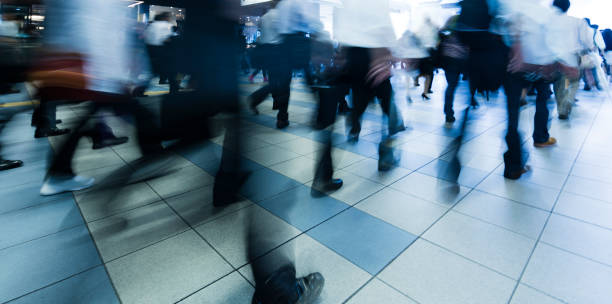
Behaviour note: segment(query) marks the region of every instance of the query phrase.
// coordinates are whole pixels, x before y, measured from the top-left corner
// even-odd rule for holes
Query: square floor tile
[[[380,279],[420,303],[481,303],[485,304],[496,303],[505,303],[509,300],[516,282],[508,278],[432,244],[423,240],[418,240],[401,255],[379,275]]]
[[[187,225],[163,202],[159,202],[145,206],[110,217],[89,223],[90,230],[100,252],[102,259],[106,262],[114,259],[142,248],[188,229]]]
[[[90,221],[96,220],[128,210],[132,209],[152,203],[161,199],[156,193],[152,191],[150,187],[144,183],[138,183],[125,186],[113,187],[82,193],[77,193],[75,196],[85,220]]]
[[[166,202],[188,223],[193,227],[206,223],[235,211],[241,209],[250,205],[251,203],[246,200],[234,203],[224,207],[215,207],[212,203],[213,199],[212,194],[213,190],[213,186],[211,185],[167,199]]]
[[[254,202],[257,202],[293,188],[297,187],[299,183],[281,174],[267,168],[260,170],[254,172],[250,175],[240,191],[241,195]]]
[[[281,218],[293,226],[303,231],[305,231],[317,225],[335,215],[348,207],[348,205],[328,196],[318,197],[314,197],[311,193],[311,188],[304,186],[298,186],[298,187],[283,193],[270,199],[266,199],[258,204],[270,212]]]
[[[442,179],[454,182],[453,178],[454,178],[450,162],[445,161],[441,160],[436,160],[431,163],[418,170],[418,172]],[[457,183],[464,186],[473,188],[485,179],[489,174],[489,172],[484,171],[464,166],[460,170]]]
[[[119,157],[113,150],[104,150],[103,152],[93,151],[92,150],[80,152],[78,150],[73,159],[73,167],[77,172],[110,166],[124,164],[124,160]]]
[[[459,191],[457,191],[457,185],[450,182],[417,172],[415,172],[391,185],[390,187],[405,193],[413,195],[426,200],[448,206],[452,205],[464,197],[471,189],[461,186],[458,187]]]
[[[550,219],[542,236],[541,241],[546,243],[611,266],[612,268],[612,230],[599,227],[562,216],[553,214]]]
[[[607,168],[600,165],[592,165],[580,163],[576,163],[572,170],[572,175],[581,177],[585,178],[598,180],[603,182],[612,183],[612,168]]]
[[[348,172],[341,170],[334,173],[334,178],[339,178],[343,180],[343,186],[339,189],[328,194],[334,198],[350,205],[353,205],[384,188],[384,185],[372,181]]]
[[[309,139],[303,138],[296,138],[296,139],[288,141],[278,144],[278,146],[282,148],[301,155],[305,155],[313,153],[320,150],[324,148],[324,144]]]
[[[416,239],[416,236],[395,227],[362,211],[352,208],[319,225],[307,234],[371,274],[376,274],[381,270],[394,258],[398,255]]]
[[[260,265],[279,265],[279,261],[284,261],[293,262],[296,268],[297,277],[302,277],[314,272],[319,272],[325,277],[325,284],[320,297],[316,303],[340,303],[346,299],[371,278],[369,274],[339,255],[305,234],[300,236],[263,257],[254,263],[263,263]],[[248,265],[238,270],[252,282],[253,278],[251,265]]]
[[[245,154],[246,157],[264,166],[269,166],[283,162],[292,159],[299,157],[300,155],[296,153],[284,149],[277,146],[269,146],[263,148],[247,152]]]
[[[402,229],[415,235],[420,235],[446,212],[447,208],[437,204],[432,203],[390,188],[386,188],[356,205],[355,207],[372,215],[384,221]]]
[[[353,164],[343,169],[343,171],[348,172],[367,179],[380,184],[388,185],[406,176],[412,172],[409,170],[402,167],[396,167],[389,171],[385,172],[378,171],[378,162],[377,160],[369,158]]]
[[[229,275],[201,290],[180,302],[182,304],[212,304],[221,303],[244,304],[250,304],[254,293],[254,289],[238,272],[234,272]]]
[[[43,238],[6,249],[0,251],[0,283],[0,302],[5,302],[66,278],[70,276],[94,267],[101,264],[96,249],[87,229],[85,226],[79,226]]]
[[[71,193],[66,193],[50,196],[41,196],[39,193],[41,185],[40,183],[30,183],[4,189],[0,189],[0,192],[2,196],[2,202],[0,205],[0,214],[17,210],[53,201],[73,201],[73,197]]]
[[[0,240],[0,249],[15,245],[48,235],[83,224],[83,219],[73,199],[66,199],[37,205],[27,208],[0,215],[0,230],[3,236]]]
[[[381,303],[411,304],[416,303],[404,295],[377,279],[374,279],[364,287],[354,296],[346,303],[351,304],[358,304]]]
[[[249,236],[253,237],[253,241],[256,245],[253,246],[253,256],[257,257],[280,245],[298,235],[300,231],[285,222],[257,205],[247,207],[197,227],[196,230],[226,259],[235,267],[239,267],[248,263],[247,244]]]
[[[511,180],[506,179],[502,176],[494,174],[483,181],[476,189],[486,192],[542,209],[547,210],[551,210],[555,202],[560,191],[557,189],[550,188],[530,183]]]
[[[529,239],[513,232],[452,211],[446,215],[424,234],[423,238],[506,275],[518,280],[524,267],[535,244],[535,240]]]
[[[166,175],[147,181],[147,182],[155,192],[163,198],[168,198],[177,195],[199,188],[209,185],[214,184],[214,177],[204,171],[200,168],[195,166],[189,166],[177,170]]]
[[[411,170],[416,170],[420,168],[433,161],[435,158],[428,156],[423,155],[398,149],[393,152],[399,159],[399,166]]]
[[[39,303],[68,303],[119,304],[119,301],[106,272],[103,266],[99,266],[92,269],[50,286],[27,295],[10,303],[18,304]]]
[[[351,152],[336,148],[332,149],[332,157],[333,165],[335,170],[339,170],[349,166],[350,165],[366,159],[364,156]],[[312,153],[307,156],[314,160],[317,160],[319,156],[318,153]]]
[[[535,239],[539,237],[549,213],[539,209],[500,197],[476,190],[467,195],[453,210],[471,216],[481,219],[487,222],[495,224],[530,238]]]
[[[316,161],[306,156],[302,156],[297,158],[271,166],[269,168],[300,183],[306,183],[314,179],[314,172],[316,167]]]
[[[520,284],[514,294],[510,303],[515,304],[560,304],[564,302],[562,302],[554,298],[532,288],[523,284]]]
[[[546,187],[556,189],[561,189],[565,182],[567,178],[567,173],[560,173],[540,168],[533,168],[526,173],[522,175],[520,179],[516,182],[523,183],[529,183]],[[498,175],[503,176],[504,168],[505,167],[501,166],[494,172]]]
[[[612,229],[612,223],[610,220],[612,217],[612,204],[599,200],[589,198],[571,193],[563,192],[560,197],[555,208],[554,212],[560,214],[594,224],[610,229]]]
[[[231,267],[221,259],[222,258],[194,232],[191,230],[106,264],[110,276],[120,298],[123,303],[166,303],[175,302],[195,292],[232,271]]]
[[[594,180],[579,177],[575,176],[570,176],[567,181],[564,191],[585,196],[590,198],[602,200],[612,203],[612,184],[602,182]]]
[[[569,253],[542,243],[539,243],[526,269],[521,282],[524,283],[568,303],[608,303],[612,298],[612,290],[610,287],[612,283],[612,268]]]
[[[345,142],[340,144],[336,146],[336,148],[351,152],[363,156],[368,157],[372,157],[378,154],[378,144],[367,141],[360,141],[356,142]]]

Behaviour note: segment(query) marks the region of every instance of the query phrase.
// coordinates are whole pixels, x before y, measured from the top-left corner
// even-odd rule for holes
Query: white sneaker
[[[40,191],[40,195],[46,196],[53,195],[65,192],[82,190],[91,187],[94,183],[95,179],[79,176],[53,176],[51,175],[45,179]]]

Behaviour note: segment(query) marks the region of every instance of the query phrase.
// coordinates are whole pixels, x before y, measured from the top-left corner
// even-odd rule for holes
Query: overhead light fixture
[[[138,1],[134,3],[133,3],[127,6],[130,8],[132,8],[136,6],[140,5],[144,3],[144,1]]]

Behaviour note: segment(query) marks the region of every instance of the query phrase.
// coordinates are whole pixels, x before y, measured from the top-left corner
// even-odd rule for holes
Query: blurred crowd
[[[45,23],[41,36],[22,25],[10,14],[3,14],[0,26],[0,94],[19,93],[17,84],[26,83],[34,90],[37,101],[31,118],[37,138],[64,135],[64,139],[56,149],[40,191],[41,196],[90,188],[97,183],[93,178],[77,175],[71,166],[80,138],[90,137],[93,150],[134,141],[144,155],[137,164],[148,163],[178,149],[205,143],[220,129],[224,131],[223,151],[213,193],[215,207],[221,208],[240,200],[239,190],[250,175],[241,160],[241,117],[260,114],[258,108],[270,95],[277,114],[276,128],[290,128],[289,108],[292,80],[302,77],[319,104],[312,125],[326,147],[319,152],[311,195],[319,196],[340,189],[344,181],[335,177],[332,156],[333,130],[338,114],[346,115],[348,142],[359,142],[363,115],[370,104],[380,104],[385,121],[378,147],[378,171],[391,171],[398,165],[399,155],[394,149],[394,139],[407,128],[397,102],[412,102],[410,97],[400,101],[395,95],[391,79],[399,72],[405,73],[408,88],[422,87],[421,99],[427,102],[431,97],[434,77],[444,75],[447,85],[442,116],[448,127],[460,122],[460,133],[453,143],[454,155],[449,175],[455,183],[461,170],[458,155],[471,111],[480,106],[478,97],[503,92],[506,98],[507,122],[504,177],[517,180],[529,170],[518,129],[520,108],[527,104],[526,97],[536,95],[532,137],[535,148],[546,149],[558,142],[549,133],[550,112],[547,102],[554,97],[559,120],[570,120],[578,89],[608,91],[612,60],[612,30],[600,28],[589,20],[568,16],[570,0],[554,0],[549,6],[530,0],[464,0],[457,3],[458,13],[441,25],[426,17],[418,29],[409,29],[396,38],[389,0],[342,0],[334,10],[333,34],[323,29],[316,0],[273,0],[270,8],[258,21],[259,34],[254,43],[247,43],[240,21],[241,7],[228,0],[182,1],[173,5],[186,9],[186,19],[176,21],[171,13],[158,13],[146,25],[130,18],[125,4],[118,0],[45,0]],[[324,287],[324,278],[318,272],[298,279],[290,256],[285,260],[254,267],[256,287],[253,303],[314,303]],[[84,109],[70,129],[60,127],[63,122],[56,117],[58,106],[84,104]],[[136,137],[117,136],[101,111],[110,112],[136,129]],[[456,116],[454,108],[455,93],[462,80],[469,82],[470,102],[460,117]],[[263,74],[264,84],[241,103],[239,81],[246,77],[252,84],[259,73]],[[168,85],[168,93],[160,97],[158,111],[148,107],[147,89],[156,85]],[[21,108],[1,107],[0,128],[4,126]],[[27,165],[20,161],[2,159],[0,150],[0,171]],[[258,240],[249,238],[249,256],[254,259]]]

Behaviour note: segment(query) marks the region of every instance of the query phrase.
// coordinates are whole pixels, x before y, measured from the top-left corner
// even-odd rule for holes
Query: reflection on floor
[[[406,102],[406,93],[418,96],[418,92],[407,90],[401,77],[394,79],[397,102],[410,127],[395,143],[402,157],[401,166],[387,173],[377,173],[377,144],[384,127],[379,108],[373,105],[365,116],[360,141],[354,145],[346,142],[344,117],[336,125],[334,158],[337,176],[344,179],[345,187],[329,196],[313,199],[309,190],[317,153],[322,147],[309,126],[316,103],[302,82],[297,81],[293,87],[290,111],[291,127],[282,131],[274,129],[275,115],[269,100],[260,106],[260,116],[246,114],[242,132],[245,138],[244,161],[253,172],[241,193],[246,200],[222,209],[212,207],[211,189],[221,150],[222,137],[162,159],[164,171],[158,178],[132,182],[119,190],[100,187],[80,192],[49,197],[37,196],[46,165],[46,156],[61,138],[33,140],[27,113],[18,115],[2,133],[3,155],[25,160],[25,167],[0,174],[0,232],[0,303],[139,303],[249,303],[253,291],[251,270],[245,252],[246,216],[266,224],[267,246],[260,248],[262,259],[288,247],[294,251],[298,274],[321,271],[327,280],[320,303],[603,303],[612,302],[612,161],[609,131],[612,126],[612,106],[600,95],[582,92],[570,122],[556,120],[556,111],[551,112],[551,134],[560,141],[557,147],[535,150],[529,137],[533,122],[534,106],[525,107],[521,114],[521,128],[532,171],[519,181],[508,181],[501,176],[505,111],[503,94],[483,104],[472,116],[461,155],[464,167],[459,180],[460,192],[451,196],[447,190],[451,185],[439,169],[449,163],[449,145],[458,128],[445,128],[442,114],[443,78],[438,75],[432,101]],[[134,142],[93,152],[88,141],[83,141],[74,161],[78,173],[95,177],[100,181],[120,169],[126,176],[142,169],[130,166],[140,156]],[[68,126],[79,113],[79,106],[63,106],[57,114]],[[132,134],[132,128],[114,117],[107,118],[118,134]],[[458,91],[457,110],[468,100],[465,83]],[[258,86],[244,83],[244,95]],[[28,100],[27,96],[15,96],[13,101]]]

